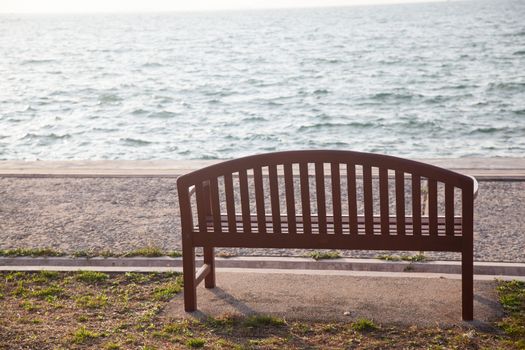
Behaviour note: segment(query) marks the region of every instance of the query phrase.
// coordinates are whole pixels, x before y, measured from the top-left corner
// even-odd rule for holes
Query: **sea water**
[[[523,156],[525,149],[525,1],[452,1],[431,3],[323,8],[181,13],[51,15],[0,15],[0,159],[203,159],[228,158],[263,152],[294,149],[339,149],[375,152],[411,157]]]

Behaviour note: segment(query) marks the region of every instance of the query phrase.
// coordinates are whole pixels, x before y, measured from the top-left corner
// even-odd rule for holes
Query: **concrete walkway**
[[[444,278],[424,278],[390,277],[383,277],[311,274],[257,273],[245,272],[217,272],[217,286],[213,289],[205,289],[203,285],[198,286],[198,311],[191,313],[183,312],[183,295],[177,296],[169,305],[165,311],[166,316],[200,318],[211,316],[215,317],[228,314],[239,315],[263,314],[276,316],[291,320],[351,321],[361,318],[366,318],[380,324],[423,325],[452,325],[465,324],[461,319],[461,280]],[[475,280],[474,326],[487,326],[503,314],[495,292],[496,282]]]

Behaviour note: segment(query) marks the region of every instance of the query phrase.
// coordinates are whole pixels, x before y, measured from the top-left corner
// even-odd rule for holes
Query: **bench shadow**
[[[222,302],[226,304],[233,309],[231,313],[241,316],[249,316],[259,313],[253,309],[246,304],[239,300],[229,293],[223,289],[219,287],[214,287],[206,290],[214,295],[218,302]],[[204,320],[209,317],[218,316],[210,313],[206,313],[200,310],[188,313],[188,314],[195,318],[200,320]]]
[[[237,299],[229,293],[223,289],[219,287],[213,288],[208,290],[216,296],[219,299],[225,302],[229,305],[235,309],[235,311],[244,316],[252,315],[258,313],[246,304]]]
[[[486,320],[484,321],[478,320],[468,321],[464,322],[469,325],[475,329],[482,331],[494,331],[498,328],[495,327],[494,321],[495,320],[501,318],[503,315],[503,311],[498,301],[486,297],[475,293],[474,297],[474,301],[482,305],[486,306],[490,313],[494,315],[494,320]],[[476,313],[476,310],[473,312]]]

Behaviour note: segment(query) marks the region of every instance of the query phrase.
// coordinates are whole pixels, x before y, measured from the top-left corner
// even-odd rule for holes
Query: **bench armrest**
[[[473,183],[473,197],[476,198],[478,193],[478,189],[479,187],[478,182],[475,177],[468,175],[471,179],[472,177]]]

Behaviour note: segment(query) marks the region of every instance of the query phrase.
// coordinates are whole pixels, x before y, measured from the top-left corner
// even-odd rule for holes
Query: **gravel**
[[[121,253],[145,247],[157,247],[166,251],[180,250],[180,223],[175,177],[89,177],[85,178],[71,177],[56,178],[0,177],[0,249],[29,248],[41,248],[46,247],[69,253],[88,251]],[[475,261],[525,262],[525,182],[481,182],[475,210]],[[297,256],[307,255],[308,251],[284,249],[250,249],[242,248],[218,250],[236,255]],[[339,251],[343,257],[374,257],[380,254],[404,254],[404,252],[355,251]],[[441,253],[425,252],[427,258],[439,260],[459,260],[461,255],[454,253]]]

